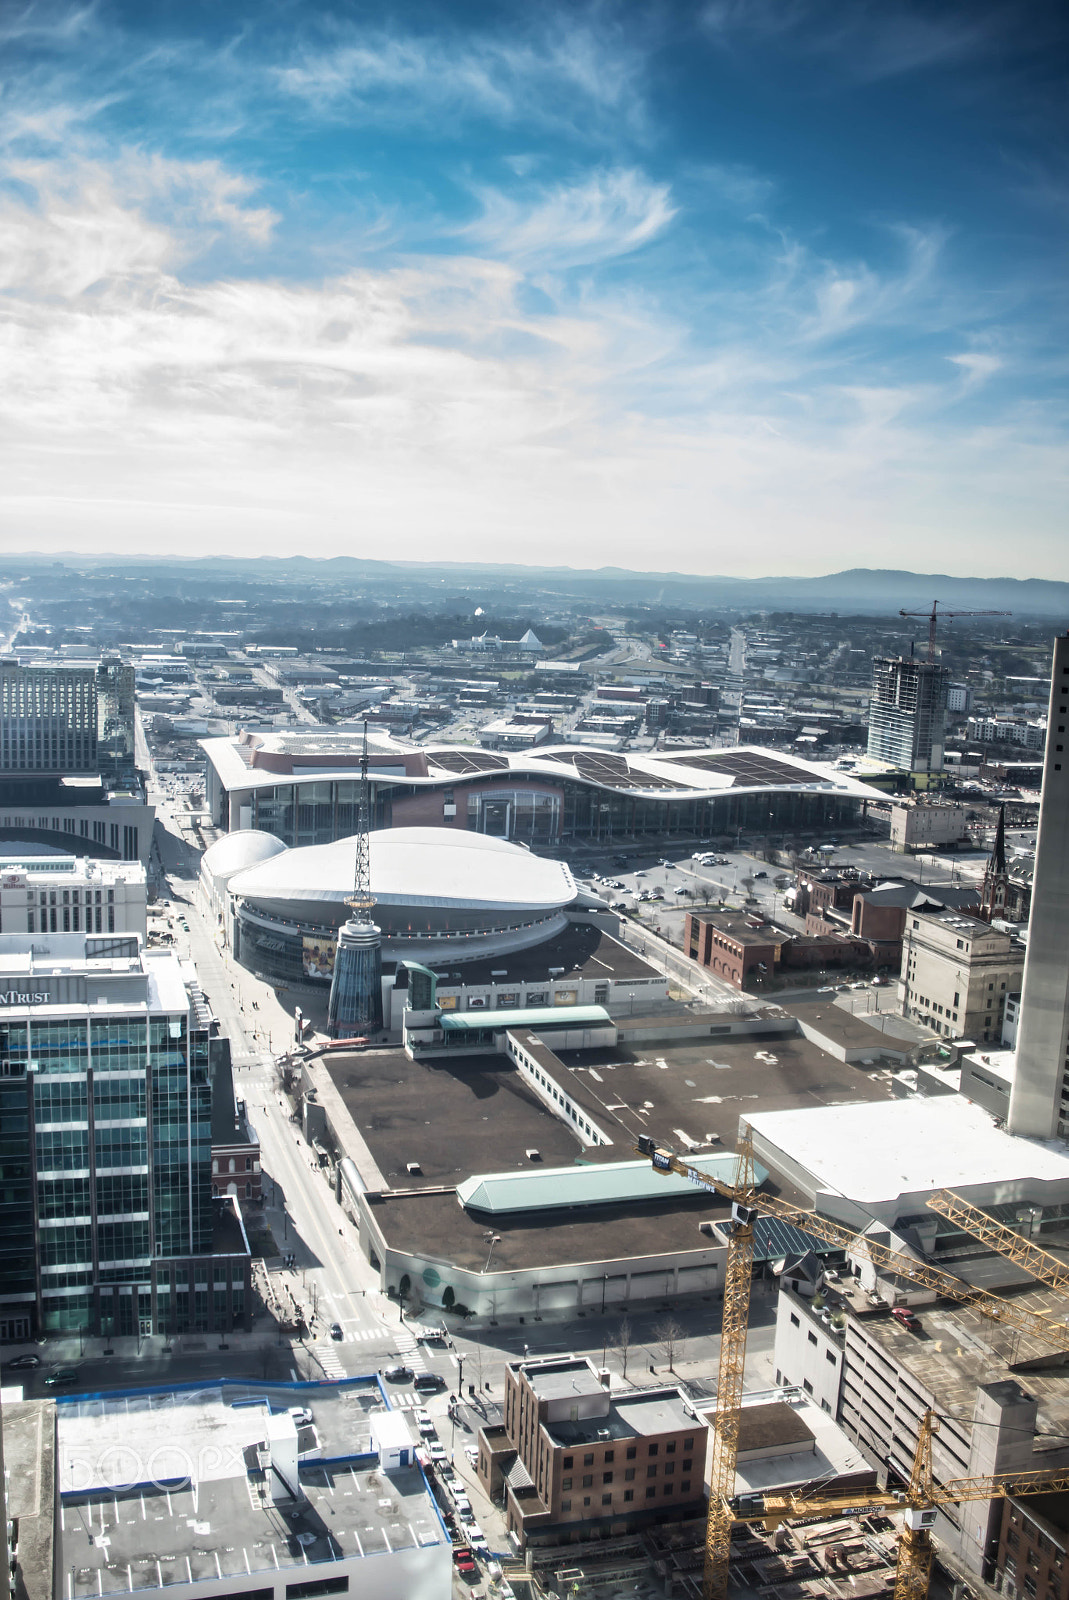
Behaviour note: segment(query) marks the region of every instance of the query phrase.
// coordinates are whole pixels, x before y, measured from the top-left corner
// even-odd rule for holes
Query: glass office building
[[[0,1023],[0,1341],[71,1331],[119,1335],[229,1327],[246,1309],[247,1267],[244,1250],[219,1251],[211,1187],[211,1019],[200,992],[185,984],[176,957],[166,952],[144,952],[136,937],[28,939],[17,935],[0,938],[0,987],[6,1001]],[[217,1317],[215,1265],[223,1267],[226,1291],[223,1321]]]

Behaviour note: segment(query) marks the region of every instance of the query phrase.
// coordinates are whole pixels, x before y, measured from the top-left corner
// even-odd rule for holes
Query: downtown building
[[[97,663],[22,665],[16,657],[0,657],[0,842],[35,843],[46,849],[69,851],[105,859],[139,860],[147,866],[152,838],[154,810],[147,806],[135,762],[134,741],[134,668],[111,656]]]
[[[878,657],[873,659],[873,678],[869,714],[867,756],[908,772],[937,772],[942,770],[943,760],[949,669],[910,657]]]
[[[245,1319],[250,1293],[248,1248],[236,1203],[212,1198],[212,1125],[214,1020],[191,971],[171,952],[145,950],[136,935],[0,935],[0,1343],[71,1331],[106,1335],[224,1331]]]

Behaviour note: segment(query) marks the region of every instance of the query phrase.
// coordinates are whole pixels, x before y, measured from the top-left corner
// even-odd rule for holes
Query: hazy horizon
[[[1064,252],[1068,202],[1063,78],[1069,29],[1055,7],[787,0],[715,0],[693,5],[400,5],[373,11],[325,4],[27,3],[0,13],[0,262],[4,440],[0,524],[4,551],[183,555],[324,555],[755,577],[825,575],[860,567],[1067,579]]]

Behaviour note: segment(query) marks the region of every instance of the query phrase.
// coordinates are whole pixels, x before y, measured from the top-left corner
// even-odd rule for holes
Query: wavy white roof
[[[379,904],[480,907],[508,906],[544,910],[569,904],[579,892],[567,865],[542,858],[514,844],[480,834],[435,827],[379,830],[369,835],[371,891]],[[356,839],[349,837],[329,844],[286,850],[232,878],[230,892],[250,900],[343,902],[353,891]]]

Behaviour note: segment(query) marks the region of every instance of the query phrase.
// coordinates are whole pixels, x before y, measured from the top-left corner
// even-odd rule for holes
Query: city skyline
[[[529,16],[513,6],[400,6],[374,16],[326,6],[254,8],[233,0],[219,8],[48,5],[6,9],[0,24],[7,69],[0,124],[6,459],[0,526],[8,550],[350,555],[624,566],[741,575],[879,566],[1069,578],[1060,536],[1066,438],[1060,280],[1065,211],[1064,26],[1047,8],[791,4],[562,7]]]

